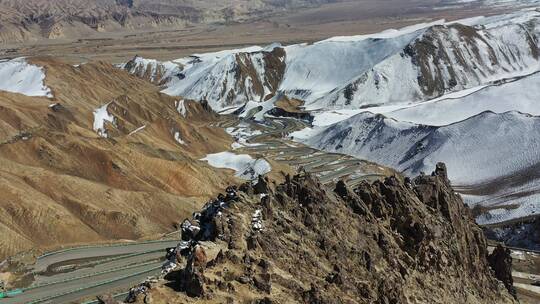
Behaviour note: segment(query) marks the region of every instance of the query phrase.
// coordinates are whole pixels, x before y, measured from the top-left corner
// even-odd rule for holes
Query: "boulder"
[[[259,274],[254,276],[253,278],[253,282],[256,288],[268,294],[270,294],[271,290],[271,275],[268,273],[262,273],[264,274]]]
[[[205,293],[205,280],[203,274],[196,271],[194,272],[186,275],[184,285],[184,290],[188,296],[193,297],[202,297]]]
[[[193,251],[193,267],[202,269],[206,268],[207,260],[207,256],[205,251],[203,247],[199,245],[196,245]]]
[[[344,181],[340,180],[341,181],[338,181],[334,190],[334,192],[340,196],[342,198],[346,198],[348,195],[348,190],[346,185]]]
[[[267,178],[260,175],[259,174],[257,183],[253,187],[254,194],[267,194],[269,190],[268,185],[268,180]]]

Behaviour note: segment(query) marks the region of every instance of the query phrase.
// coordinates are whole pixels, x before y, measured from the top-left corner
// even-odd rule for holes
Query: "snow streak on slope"
[[[384,113],[387,116],[402,121],[439,126],[445,125],[460,121],[488,110],[498,113],[510,111],[517,111],[534,115],[540,115],[540,74],[538,73],[533,75],[523,78],[498,86],[492,86],[481,89],[471,94],[457,98],[450,98],[403,107],[404,108]]]
[[[23,57],[10,60],[0,60],[0,90],[27,95],[28,96],[43,96],[52,98],[52,94],[50,89],[44,85],[45,75],[42,68],[28,63]]]
[[[107,129],[105,127],[105,122],[109,122],[114,124],[115,119],[114,116],[108,113],[108,107],[110,103],[108,103],[94,110],[93,115],[94,113],[94,118],[93,127],[94,131],[101,137],[106,138],[108,137]]]

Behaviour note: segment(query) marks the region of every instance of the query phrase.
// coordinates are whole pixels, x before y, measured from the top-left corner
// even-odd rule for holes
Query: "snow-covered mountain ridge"
[[[383,115],[364,112],[325,128],[307,140],[306,144],[330,151],[351,154],[392,167],[413,175],[425,172],[437,161],[443,159],[449,164],[449,177],[457,184],[478,184],[499,176],[528,167],[540,162],[540,133],[534,131],[540,129],[540,117],[514,111],[502,113],[487,111],[462,121],[439,127],[403,122],[388,118]],[[515,146],[526,147],[530,154],[522,158],[515,150]],[[495,167],[488,164],[501,162],[505,165]],[[497,134],[497,136],[485,136],[489,134]],[[530,136],[520,136],[526,133]],[[476,174],[471,174],[471,169]]]
[[[275,45],[195,55],[165,63],[150,62],[137,58],[122,66],[132,73],[139,74],[143,71],[150,73],[147,77],[162,85],[166,94],[179,95],[194,99],[206,99],[216,110],[243,104],[249,101],[262,102],[279,92],[291,97],[304,100],[308,108],[359,108],[367,105],[411,101],[416,102],[428,100],[444,94],[498,81],[502,78],[528,74],[540,70],[539,53],[540,13],[535,11],[521,11],[516,13],[492,17],[473,18],[450,23],[440,21],[369,35],[346,37],[337,37],[314,43],[285,46]]]

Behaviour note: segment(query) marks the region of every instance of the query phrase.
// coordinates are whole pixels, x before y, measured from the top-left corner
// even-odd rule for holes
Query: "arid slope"
[[[46,75],[45,84],[51,88],[55,99],[0,92],[0,233],[0,259],[23,250],[50,248],[68,244],[151,237],[174,229],[174,225],[230,181],[230,176],[197,160],[207,153],[225,150],[230,144],[229,136],[220,128],[212,127],[218,117],[208,108],[199,103],[184,101],[185,116],[179,111],[181,98],[173,98],[159,93],[157,87],[104,63],[89,64],[75,67],[47,58],[34,59],[33,63],[44,67]],[[108,113],[114,116],[114,123],[105,122],[108,138],[101,138],[94,130],[94,110],[108,103]]]

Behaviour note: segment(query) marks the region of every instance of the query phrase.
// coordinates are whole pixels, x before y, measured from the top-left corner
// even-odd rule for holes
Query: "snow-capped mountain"
[[[540,127],[540,117],[516,112],[495,113],[485,112],[460,122],[441,127],[429,126],[397,121],[380,114],[363,112],[348,119],[327,127],[308,139],[305,143],[325,150],[350,154],[396,168],[412,175],[425,172],[440,160],[447,162],[449,167],[449,176],[457,185],[474,185],[534,165],[540,161],[540,132],[536,132]],[[516,146],[527,148],[523,156],[516,153]],[[489,164],[500,163],[497,167]]]
[[[160,64],[136,58],[123,66],[132,73],[139,74],[144,70],[147,77],[164,85],[164,92],[171,95],[179,95],[198,100],[206,99],[216,110],[251,101],[262,102],[278,92],[287,96],[304,100],[307,108],[359,108],[367,105],[428,100],[448,93],[495,82],[501,79],[529,74],[540,70],[539,52],[540,12],[530,10],[501,16],[472,18],[448,23],[443,20],[370,35],[346,37],[336,37],[311,44],[301,44],[286,46],[273,45],[265,48],[257,47],[192,56]],[[161,67],[173,70],[163,72]]]
[[[480,203],[494,209],[477,220],[483,223],[499,222],[537,212],[540,189],[540,174],[531,174],[531,170],[540,166],[540,120],[539,93],[540,76],[540,12],[536,10],[522,10],[511,14],[486,17],[476,17],[454,22],[436,21],[369,35],[331,38],[323,41],[285,46],[256,47],[205,54],[199,54],[165,63],[135,59],[123,67],[130,72],[142,76],[162,85],[164,93],[199,100],[206,99],[214,109],[239,108],[240,116],[248,116],[261,122],[281,96],[301,100],[314,119],[312,128],[292,134],[296,140],[324,150],[349,154],[395,168],[411,175],[430,170],[439,160],[447,163],[451,180],[471,204]],[[519,207],[510,210],[508,204]]]
[[[540,163],[540,117],[516,112],[495,113],[491,112],[484,112],[460,122],[437,127],[397,121],[380,114],[363,112],[341,122],[322,128],[313,135],[302,141],[307,144],[328,151],[343,153],[366,159],[404,171],[407,175],[415,175],[421,172],[426,172],[438,162],[443,160],[448,166],[449,178],[457,188],[467,189],[466,193],[472,193],[466,198],[472,203],[486,201],[492,206],[509,203],[506,199],[494,200],[497,195],[519,191],[522,195],[512,200],[512,204],[530,202],[529,191],[540,188],[540,177],[535,178],[529,174],[529,178],[517,178]],[[498,216],[497,222],[511,217],[520,217],[524,214]],[[492,189],[481,189],[487,184],[493,184]]]
[[[164,86],[164,93],[175,96],[193,96],[197,100],[207,100],[214,109],[219,109],[234,105],[239,105],[249,101],[263,101],[267,99],[277,90],[284,73],[285,65],[284,61],[285,57],[284,49],[277,45],[273,45],[266,48],[254,47],[244,49],[195,55],[170,62],[162,63],[137,57],[121,66],[132,73],[151,80],[156,83]]]
[[[482,30],[472,27],[459,24],[431,26],[397,53],[379,62],[348,84],[313,102],[315,106],[330,107],[359,106],[369,104],[380,104],[409,101],[420,101],[438,97],[446,93],[465,89],[498,80],[513,73],[526,73],[538,70],[538,42],[536,36],[522,24],[510,24]]]

